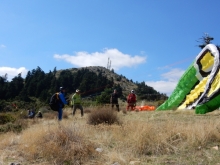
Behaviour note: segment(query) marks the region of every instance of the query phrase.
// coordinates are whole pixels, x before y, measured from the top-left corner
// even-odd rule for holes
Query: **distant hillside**
[[[138,95],[139,99],[154,100],[163,100],[167,99],[167,98],[166,94],[161,93],[157,91],[152,87],[149,86],[144,83],[146,82],[135,82],[135,83],[128,79],[124,76],[116,73],[112,70],[110,70],[104,67],[98,66],[91,66],[87,67],[75,68],[66,69],[73,74],[79,73],[80,71],[87,70],[91,73],[95,73],[95,74],[100,76],[100,78],[104,77],[111,82],[115,83],[114,84],[114,86],[120,85],[121,90],[122,94],[124,97],[124,99],[133,88],[135,90],[137,95]],[[66,70],[60,70],[56,72],[56,76],[58,79],[61,72]],[[90,83],[95,83],[97,82],[90,81]],[[88,80],[88,76],[83,78],[87,78]],[[91,78],[90,76],[90,79],[93,79],[93,77]],[[97,79],[94,81],[98,81]],[[89,85],[88,83],[85,85]]]
[[[158,92],[151,87],[146,85],[145,82],[137,82],[133,83],[132,80],[128,80],[125,76],[117,74],[112,70],[106,69],[105,67],[95,66],[89,66],[91,67],[73,68],[62,70],[56,70],[56,68],[48,73],[46,73],[39,67],[28,72],[26,77],[22,78],[20,74],[12,79],[10,82],[6,80],[0,76],[0,111],[9,111],[4,108],[10,105],[11,109],[18,106],[23,108],[32,107],[36,107],[44,104],[47,105],[52,95],[59,90],[59,87],[62,86],[66,87],[67,91],[66,97],[70,99],[73,94],[77,88],[81,90],[82,97],[87,98],[89,101],[93,101],[100,104],[107,103],[109,102],[109,95],[113,92],[113,88],[117,89],[120,99],[125,100],[127,95],[133,89],[135,90],[139,100],[147,100],[151,101],[164,100],[168,97],[163,94]],[[9,102],[15,102],[12,104]]]
[[[96,73],[97,75],[101,72],[103,76],[107,77],[107,79],[112,80],[113,80],[114,84],[118,84],[122,87],[122,91],[124,95],[127,95],[132,89],[136,89],[137,87],[137,85],[129,80],[124,76],[123,75],[119,75],[113,71],[110,70],[105,68],[106,67],[98,66],[88,66],[90,67],[73,68],[67,69],[74,73],[78,71],[83,69],[87,69],[92,72]],[[59,77],[60,73],[64,70],[58,70],[56,74],[57,77]]]

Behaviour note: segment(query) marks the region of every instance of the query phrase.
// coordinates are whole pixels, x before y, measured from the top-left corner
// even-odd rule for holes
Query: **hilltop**
[[[74,68],[66,69],[69,70],[73,73],[75,73],[80,70],[87,69],[92,72],[96,73],[97,75],[101,72],[103,76],[104,76],[109,80],[113,80],[114,84],[118,85],[119,84],[122,88],[122,90],[123,94],[127,95],[130,91],[130,90],[138,88],[137,87],[137,85],[130,80],[125,77],[126,76],[120,75],[118,74],[113,71],[101,66],[87,66],[89,67]],[[58,70],[56,74],[56,77],[59,77],[60,73],[64,70]]]

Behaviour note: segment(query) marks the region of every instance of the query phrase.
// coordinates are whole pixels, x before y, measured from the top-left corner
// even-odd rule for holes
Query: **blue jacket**
[[[65,104],[66,106],[67,103],[65,99],[64,94],[60,92],[59,95],[60,100],[59,105],[62,106]]]

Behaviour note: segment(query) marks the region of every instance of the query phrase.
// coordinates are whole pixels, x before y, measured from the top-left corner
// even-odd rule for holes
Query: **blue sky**
[[[219,31],[220,23],[218,18],[220,14],[220,1],[216,0],[143,0],[45,0],[14,0],[10,1],[6,0],[0,0],[0,75],[8,74],[9,80],[20,73],[25,77],[28,70],[36,69],[38,66],[47,73],[56,67],[56,70],[89,66],[107,66],[108,56],[111,61],[111,66],[117,74],[121,74],[135,82],[144,82],[158,91],[170,95],[175,87],[180,77],[192,62],[200,51],[197,40],[207,33],[214,38],[213,43],[220,45],[220,33]]]

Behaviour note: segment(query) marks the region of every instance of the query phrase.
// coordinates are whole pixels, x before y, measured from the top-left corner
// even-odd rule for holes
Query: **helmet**
[[[65,88],[64,87],[60,87],[60,91],[65,90]]]
[[[131,90],[131,93],[134,93],[134,90]]]
[[[81,91],[78,89],[76,89],[77,94],[79,92]]]

